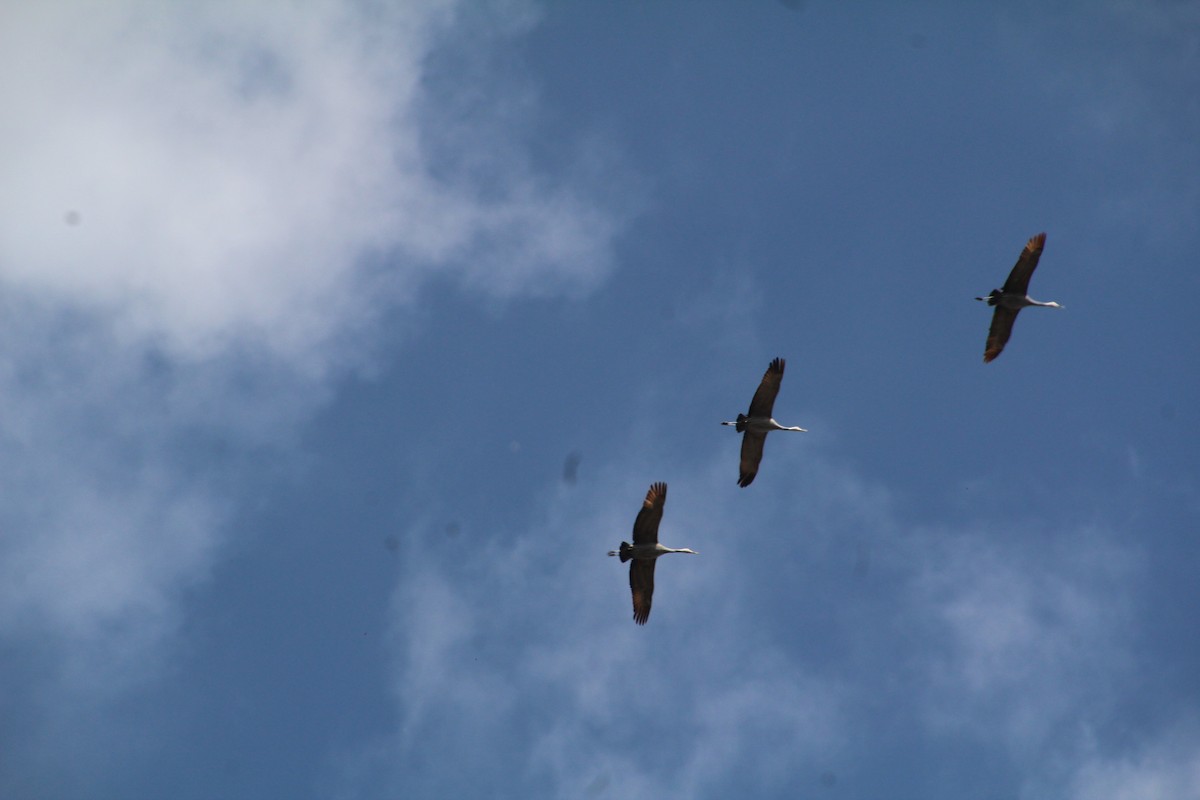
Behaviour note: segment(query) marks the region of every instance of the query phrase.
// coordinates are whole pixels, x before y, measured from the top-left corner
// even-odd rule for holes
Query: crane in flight
[[[808,432],[804,428],[782,426],[772,418],[773,406],[780,388],[786,361],[782,358],[775,358],[770,364],[751,402],[748,414],[738,414],[736,421],[727,421],[720,424],[735,427],[736,431],[743,433],[740,460],[739,486],[745,488],[754,480],[759,468],[767,433],[774,430]]]
[[[668,485],[660,481],[651,485],[633,526],[633,544],[622,541],[619,550],[609,551],[607,555],[619,557],[622,563],[630,561],[629,581],[632,594],[633,618],[637,624],[644,625],[649,617],[654,586],[654,575],[657,558],[668,553],[680,553],[699,554],[689,548],[675,549],[666,547],[658,542],[658,528],[662,517]]]
[[[986,364],[1000,355],[1010,337],[1016,317],[1022,308],[1033,306],[1055,308],[1065,308],[1057,302],[1040,302],[1029,297],[1027,293],[1031,277],[1037,266],[1045,245],[1046,233],[1039,233],[1029,240],[1010,273],[1002,289],[993,289],[988,296],[974,298],[995,308],[986,343],[983,360]]]

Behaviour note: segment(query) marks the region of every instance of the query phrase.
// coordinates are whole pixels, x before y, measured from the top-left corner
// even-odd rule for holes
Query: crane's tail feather
[[[628,561],[632,556],[632,546],[627,542],[622,542],[619,550],[608,551],[608,556],[619,556],[622,563]]]

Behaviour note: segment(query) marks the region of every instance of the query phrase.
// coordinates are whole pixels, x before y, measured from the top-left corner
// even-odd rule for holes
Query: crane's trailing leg
[[[728,426],[734,426],[736,431],[740,433],[745,431],[747,419],[746,415],[739,413],[735,422],[724,421],[720,424]]]
[[[632,551],[633,549],[628,542],[622,542],[619,550],[609,551],[607,555],[612,556],[619,557],[622,564],[632,558]]]

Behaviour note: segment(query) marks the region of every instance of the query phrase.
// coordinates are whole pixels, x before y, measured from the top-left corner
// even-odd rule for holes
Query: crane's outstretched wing
[[[997,305],[995,308],[987,339],[983,361],[986,363],[990,362],[1000,355],[1010,337],[1014,322],[1020,309],[1011,309]]]
[[[658,529],[662,516],[668,486],[662,482],[656,482],[650,486],[642,507],[635,520],[633,531],[633,541],[635,545],[654,544],[658,542]],[[653,584],[651,569],[650,578],[651,590]],[[645,608],[649,609],[649,600],[647,599]]]
[[[771,418],[773,411],[773,405],[780,388],[786,361],[781,358],[775,358],[770,364],[751,402],[749,412],[749,417]]]
[[[652,597],[654,589],[654,576],[656,559],[634,559],[630,563],[630,585],[632,593],[633,619],[638,625],[643,625],[647,622],[651,608]]]
[[[1044,248],[1046,237],[1046,233],[1041,233],[1032,237],[1027,243],[1004,285],[1003,290],[1005,294],[1027,295],[1029,283]]]
[[[743,435],[740,460],[740,472],[738,485],[743,488],[748,486],[754,479],[758,471],[763,452],[767,432],[759,432],[748,430]]]

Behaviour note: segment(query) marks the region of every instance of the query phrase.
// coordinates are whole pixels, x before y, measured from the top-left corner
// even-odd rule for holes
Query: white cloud
[[[848,792],[869,793],[895,759],[947,745],[987,754],[988,765],[1030,796],[1061,796],[1080,760],[1081,732],[1111,725],[1138,661],[1131,651],[1144,572],[1141,551],[1112,530],[1076,522],[1070,512],[1040,520],[981,512],[961,529],[910,526],[889,491],[828,455],[837,432],[811,423],[824,434],[774,446],[763,469],[787,475],[796,492],[739,491],[732,484],[737,445],[715,444],[706,457],[668,465],[653,457],[661,433],[638,430],[610,466],[590,461],[589,480],[546,499],[544,516],[519,534],[495,531],[480,550],[430,548],[434,536],[414,530],[407,549],[426,548],[399,581],[395,674],[402,731],[373,757],[370,769],[356,759],[348,785],[414,789],[411,764],[427,762],[440,741],[468,741],[490,750],[476,777],[502,775],[505,787],[535,787],[543,796],[725,797],[727,785],[762,796],[786,796],[798,787],[838,785]],[[629,476],[629,464],[653,464],[672,485],[661,534],[665,543],[699,549],[700,557],[668,556],[659,566],[654,612],[645,629],[631,624],[626,571],[600,554],[625,535],[645,486]],[[411,619],[417,598],[426,598],[427,618]],[[652,741],[656,758],[646,760],[641,743]]]
[[[1045,767],[1046,752],[1073,749],[1078,726],[1100,725],[1112,711],[1121,678],[1134,666],[1127,651],[1134,627],[1133,587],[1140,585],[1141,556],[1129,547],[1118,545],[1109,532],[1090,527],[1058,529],[1026,521],[1000,531],[993,524],[978,532],[929,532],[919,538],[918,572],[911,587],[910,625],[926,646],[911,657],[920,677],[926,718],[932,730],[948,731],[1002,744],[1029,773]]]
[[[1175,800],[1200,796],[1200,737],[1193,726],[1183,726],[1169,732],[1131,753],[1106,757],[1094,753],[1079,766],[1071,783],[1069,796],[1075,800]]]
[[[680,490],[669,499],[662,538],[701,550],[701,556],[668,556],[659,566],[654,613],[645,628],[632,624],[626,567],[603,553],[626,535],[646,487],[632,484],[624,471],[600,468],[595,478],[574,489],[561,488],[545,502],[545,517],[511,540],[501,533],[468,549],[430,545],[439,539],[423,529],[410,532],[403,551],[424,550],[420,559],[410,559],[397,587],[394,619],[395,671],[393,680],[401,717],[395,738],[363,747],[369,755],[345,759],[342,792],[347,797],[372,796],[381,783],[394,791],[444,790],[460,776],[446,774],[438,750],[444,741],[472,753],[475,775],[503,774],[506,788],[527,785],[543,796],[702,797],[738,773],[742,787],[779,787],[801,770],[816,782],[824,767],[847,737],[840,711],[844,691],[836,681],[815,675],[801,659],[760,639],[745,596],[746,574],[720,533],[745,523],[716,488],[734,490],[728,471],[707,464],[675,471]],[[418,765],[437,763],[437,776],[424,775]]]
[[[57,660],[41,678],[87,692],[115,693],[155,672],[162,641],[178,628],[185,592],[203,580],[221,549],[247,463],[265,448],[284,446],[333,389],[331,379],[372,362],[371,334],[383,313],[408,309],[434,274],[490,297],[580,291],[604,277],[618,221],[599,201],[613,175],[595,168],[602,149],[581,143],[578,161],[552,176],[536,165],[506,119],[508,86],[499,79],[463,86],[477,98],[460,132],[439,136],[459,76],[440,74],[437,95],[427,92],[430,60],[455,46],[468,6],[449,0],[366,2],[163,3],[130,1],[26,4],[6,10],[0,32],[0,151],[0,280],[4,287],[4,352],[0,362],[0,459],[6,491],[0,506],[0,638],[49,642]],[[517,11],[518,25],[497,25],[493,38],[517,32],[532,19],[526,5],[507,4],[496,15]],[[473,53],[497,44],[469,26]],[[536,105],[517,109],[535,127]],[[68,717],[47,712],[48,726]]]
[[[330,347],[344,334],[357,332],[390,305],[411,301],[424,277],[435,270],[463,274],[473,287],[503,295],[589,285],[604,271],[614,222],[571,187],[538,174],[523,160],[502,157],[517,146],[500,138],[484,107],[471,114],[473,137],[454,136],[454,143],[473,150],[447,153],[440,131],[426,129],[439,101],[423,93],[423,69],[440,42],[452,37],[457,4],[443,0],[401,4],[312,3],[198,4],[117,3],[31,5],[6,15],[0,59],[0,95],[7,110],[0,183],[15,188],[0,199],[0,272],[7,282],[116,317],[125,335],[159,341],[176,357],[202,358],[249,345],[317,374],[342,354]],[[486,188],[471,181],[479,163],[488,164]],[[456,162],[473,164],[471,173],[456,169]]]
[[[138,655],[126,647],[148,641],[173,625],[173,604],[178,594],[200,575],[219,539],[217,532],[225,512],[209,481],[173,463],[180,434],[175,408],[164,400],[165,389],[149,379],[142,355],[113,348],[113,339],[102,326],[65,322],[26,306],[22,320],[5,324],[5,335],[26,344],[9,349],[0,363],[0,381],[5,398],[0,431],[1,472],[7,490],[0,502],[4,523],[0,564],[0,634],[56,634],[83,646],[101,683],[136,678]],[[111,671],[97,668],[106,647],[120,663]]]

